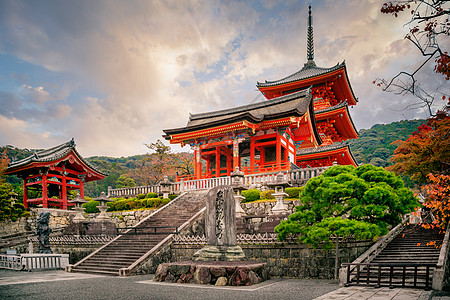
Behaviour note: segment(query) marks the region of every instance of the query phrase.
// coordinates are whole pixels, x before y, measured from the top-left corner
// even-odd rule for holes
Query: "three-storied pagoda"
[[[78,190],[84,200],[84,183],[105,178],[106,174],[97,169],[86,161],[78,152],[75,148],[75,143],[73,139],[70,141],[49,149],[36,151],[30,156],[21,160],[13,162],[9,164],[5,174],[10,175],[17,175],[23,179],[23,203],[26,208],[31,204],[36,205],[40,204],[45,208],[52,207],[56,207],[64,209],[71,205],[68,201],[67,192],[71,190]]]
[[[330,68],[318,68],[314,61],[314,53],[311,8],[309,7],[307,54],[308,61],[301,70],[280,80],[257,83],[258,88],[267,100],[257,103],[219,111],[191,115],[186,127],[164,130],[164,137],[172,143],[189,144],[195,151],[195,179],[228,176],[237,166],[247,174],[261,173],[288,170],[295,166],[300,168],[329,166],[336,162],[341,165],[357,165],[346,141],[359,136],[350,116],[348,106],[357,103],[348,79],[345,62]],[[202,159],[207,170],[202,172]]]

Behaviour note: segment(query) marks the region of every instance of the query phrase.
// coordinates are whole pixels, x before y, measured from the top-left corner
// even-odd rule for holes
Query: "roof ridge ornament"
[[[307,26],[307,62],[302,69],[306,69],[311,68],[316,66],[316,65],[314,61],[314,42],[313,35],[312,18],[311,5],[309,5],[308,28]]]

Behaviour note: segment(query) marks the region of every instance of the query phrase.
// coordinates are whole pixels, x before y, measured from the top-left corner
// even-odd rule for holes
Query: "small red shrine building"
[[[329,68],[317,67],[314,61],[314,53],[311,8],[310,6],[308,23],[307,62],[301,70],[280,80],[257,82],[257,87],[267,100],[257,103],[219,111],[191,115],[186,127],[164,130],[164,137],[173,144],[191,145],[195,153],[195,179],[228,176],[236,166],[247,174],[263,173],[287,170],[298,167],[302,168],[330,166],[335,162],[341,165],[357,165],[346,140],[358,138],[358,134],[350,116],[349,107],[358,104],[349,82],[345,62]],[[202,162],[206,167],[206,171],[202,171]]]
[[[68,201],[67,192],[71,190],[79,190],[80,195],[84,200],[84,183],[105,178],[106,174],[98,170],[84,159],[75,148],[75,143],[73,139],[66,143],[44,150],[35,151],[33,155],[21,160],[12,162],[9,164],[5,174],[10,175],[17,175],[23,179],[23,202],[24,206],[35,205],[42,204],[44,208],[55,207],[66,209],[71,205]]]

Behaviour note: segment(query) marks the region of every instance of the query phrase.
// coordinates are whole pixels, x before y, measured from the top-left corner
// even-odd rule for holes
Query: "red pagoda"
[[[105,178],[106,174],[98,170],[90,164],[79,154],[75,148],[75,143],[73,139],[71,141],[49,149],[36,151],[30,156],[24,159],[10,163],[5,173],[8,175],[17,175],[23,179],[23,203],[25,207],[41,204],[44,208],[55,207],[65,209],[69,206],[67,192],[71,190],[78,190],[82,198],[84,198],[84,183]]]
[[[313,37],[311,7],[309,8],[307,51],[307,62],[300,71],[279,80],[257,83],[257,87],[267,99],[262,102],[230,109],[191,115],[186,127],[164,130],[164,137],[172,143],[189,144],[195,149],[195,174],[194,179],[228,176],[237,165],[247,174],[263,173],[288,170],[292,168],[322,167],[331,165],[335,162],[341,165],[357,165],[346,140],[357,138],[358,134],[350,116],[348,106],[356,105],[357,101],[349,82],[345,62],[330,68],[318,68],[314,61]],[[202,172],[202,160],[207,169]]]

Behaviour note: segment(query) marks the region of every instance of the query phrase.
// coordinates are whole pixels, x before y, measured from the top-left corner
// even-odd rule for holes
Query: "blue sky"
[[[187,123],[189,112],[197,113],[251,103],[264,100],[256,88],[256,81],[280,79],[299,70],[306,61],[306,26],[308,5],[312,4],[316,65],[329,68],[345,59],[351,84],[360,103],[350,110],[357,129],[370,128],[373,124],[427,117],[422,110],[404,110],[414,99],[383,92],[371,83],[376,77],[389,78],[402,68],[411,69],[421,62],[417,51],[403,38],[407,30],[403,25],[408,19],[382,15],[379,11],[383,1],[207,1],[114,1],[110,0],[42,1],[0,0],[0,145],[12,145],[23,148],[47,148],[75,138],[79,152],[85,157],[96,155],[125,156],[144,153],[149,150],[143,145],[161,139],[163,129],[181,127]],[[444,88],[442,79],[429,72],[420,76],[425,86]]]

